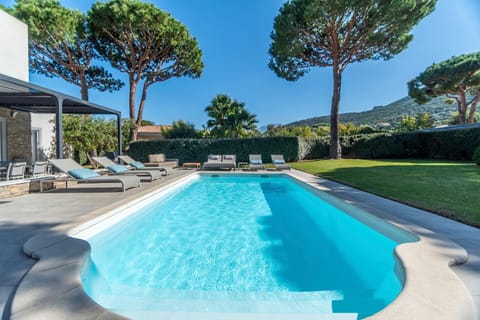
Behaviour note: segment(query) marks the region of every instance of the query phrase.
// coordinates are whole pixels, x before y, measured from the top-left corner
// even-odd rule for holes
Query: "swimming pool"
[[[177,312],[279,313],[358,314],[361,319],[380,310],[390,303],[401,292],[403,281],[403,270],[393,251],[398,244],[416,240],[413,236],[284,175],[196,175],[126,211],[128,216],[109,227],[97,227],[96,231],[83,233],[92,248],[91,257],[82,274],[84,289],[90,297],[105,307],[128,316],[140,318],[159,312]]]

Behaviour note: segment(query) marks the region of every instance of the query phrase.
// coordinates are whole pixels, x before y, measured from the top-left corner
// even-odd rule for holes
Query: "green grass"
[[[292,167],[309,173],[346,184],[356,188],[446,216],[454,219],[480,228],[480,167],[471,163],[440,161],[406,160],[369,160],[345,159],[343,160],[324,160],[293,163]]]

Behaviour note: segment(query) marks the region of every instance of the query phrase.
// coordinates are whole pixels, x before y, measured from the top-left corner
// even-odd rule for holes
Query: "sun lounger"
[[[135,175],[141,178],[145,178],[151,181],[156,180],[161,178],[161,174],[160,171],[148,170],[131,170],[126,166],[117,164],[111,160],[106,157],[91,157],[94,161],[103,167],[107,169],[112,173],[119,175]]]
[[[149,170],[160,171],[165,174],[163,175],[168,175],[173,173],[173,167],[166,166],[164,167],[160,165],[147,167],[144,163],[135,160],[129,156],[127,155],[122,155],[117,157],[124,163],[134,170],[142,170],[147,171]]]
[[[249,157],[249,168],[253,170],[264,170],[265,168],[260,154],[250,154]]]
[[[236,167],[236,156],[234,155],[208,155],[207,162],[204,162],[202,167],[204,170],[223,169],[235,169]]]
[[[102,176],[92,170],[84,168],[78,163],[71,159],[52,159],[48,161],[55,167],[62,172],[68,175],[68,176],[76,181],[86,183],[121,183],[122,192],[129,188],[140,187],[140,179],[136,176],[130,176],[122,175],[124,176],[114,175]],[[68,189],[68,183],[67,186]]]
[[[283,155],[271,155],[272,161],[272,162],[277,170],[283,170],[285,169],[290,170],[291,168],[285,161],[283,157]]]

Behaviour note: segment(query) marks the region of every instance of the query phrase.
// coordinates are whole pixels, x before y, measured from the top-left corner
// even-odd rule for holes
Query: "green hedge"
[[[476,164],[480,166],[480,146],[475,149],[474,154],[472,158],[472,159]]]
[[[178,158],[180,163],[189,162],[205,162],[207,158],[208,154],[236,154],[238,162],[247,162],[249,154],[261,154],[263,161],[267,163],[271,161],[271,154],[283,154],[286,161],[297,161],[303,159],[299,151],[301,142],[299,138],[295,137],[271,137],[267,138],[253,138],[231,139],[180,139],[149,141],[137,141],[130,144],[129,155],[138,160],[144,162],[148,161],[148,154],[163,153],[169,158]]]
[[[381,134],[352,137],[350,141],[342,141],[344,156],[354,158],[380,159],[381,158],[413,158],[454,160],[471,161],[475,148],[480,145],[480,128],[473,128],[469,129],[447,130],[444,131],[418,132],[396,134]]]
[[[129,154],[134,158],[145,163],[148,159],[148,154],[163,153],[170,158],[178,158],[181,162],[205,162],[208,154],[237,154],[237,161],[246,162],[249,154],[261,154],[264,162],[269,163],[271,154],[283,154],[286,161],[293,161],[325,158],[329,156],[329,139],[309,139],[293,137],[266,137],[264,138],[222,139],[215,140],[209,139],[184,139],[149,141],[138,141],[130,144]],[[382,159],[414,158],[423,159],[437,159],[471,161],[476,147],[480,146],[480,128],[393,134],[371,134],[341,137],[343,156],[347,158]]]
[[[419,153],[422,149],[420,145],[418,134],[412,133],[405,133],[403,134],[377,134],[353,136],[342,139],[342,149],[344,157],[355,158],[376,159],[417,158],[422,158]]]

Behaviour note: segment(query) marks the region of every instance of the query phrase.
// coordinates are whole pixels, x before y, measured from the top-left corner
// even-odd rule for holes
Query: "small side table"
[[[241,168],[241,166],[243,166],[248,167],[249,163],[247,162],[238,162],[237,164],[237,168]]]
[[[183,169],[192,168],[199,169],[201,165],[200,163],[196,162],[185,162],[187,163],[183,163],[182,167]]]

